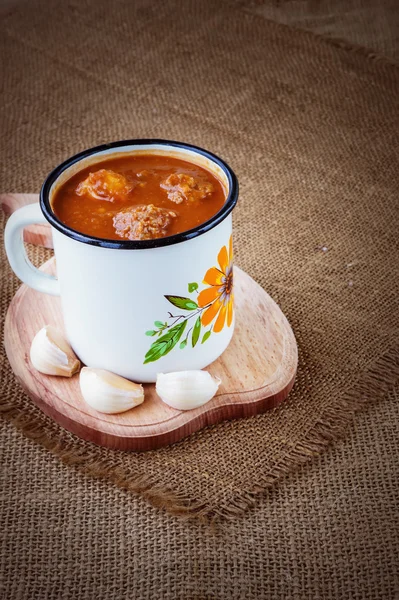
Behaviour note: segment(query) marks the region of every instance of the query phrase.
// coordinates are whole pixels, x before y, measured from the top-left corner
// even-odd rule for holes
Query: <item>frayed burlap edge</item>
[[[91,476],[108,480],[122,489],[142,495],[153,505],[166,510],[174,515],[188,519],[194,519],[213,524],[236,518],[250,508],[254,506],[259,496],[272,486],[281,478],[302,464],[317,456],[334,441],[340,438],[352,421],[355,413],[371,403],[383,399],[399,380],[399,347],[394,347],[382,355],[373,366],[360,376],[358,382],[325,410],[303,439],[289,446],[283,460],[253,486],[236,493],[217,508],[173,492],[148,476],[128,474],[107,460],[95,458],[96,451],[77,450],[72,442],[68,443],[52,438],[45,429],[40,419],[26,414],[21,407],[0,400],[0,411],[4,417],[20,430],[30,439],[38,443],[57,456],[67,465],[75,466]]]
[[[399,68],[399,63],[395,59],[380,53],[372,48],[355,43],[343,38],[329,36],[307,28],[281,22],[262,16],[262,19],[275,26],[299,32],[303,35],[307,35],[314,40],[359,55],[371,61],[376,62],[392,67]],[[254,12],[250,9],[244,6],[241,9],[248,14],[254,17]]]
[[[350,53],[356,54],[365,58],[373,62],[377,62],[381,65],[392,67],[399,68],[398,62],[393,58],[384,55],[372,49],[341,38],[332,37],[328,37],[306,29],[306,33],[310,36],[328,45],[345,50]],[[299,30],[304,34],[304,30],[297,28],[293,28]]]
[[[341,38],[329,38],[312,32],[308,32],[312,35],[322,40],[328,44],[362,56],[369,60],[385,64],[391,67],[399,68],[398,62],[393,58],[380,54],[374,50],[348,41]]]
[[[335,401],[324,410],[320,417],[302,439],[289,447],[285,455],[268,475],[258,481],[255,492],[249,489],[238,494],[214,513],[226,519],[231,519],[242,513],[249,508],[254,506],[259,495],[263,493],[280,479],[299,466],[318,456],[335,441],[341,438],[353,421],[355,414],[375,402],[383,400],[399,381],[399,347],[395,346],[386,352],[366,371],[361,374],[356,384],[344,393]],[[208,517],[214,516],[208,512]]]

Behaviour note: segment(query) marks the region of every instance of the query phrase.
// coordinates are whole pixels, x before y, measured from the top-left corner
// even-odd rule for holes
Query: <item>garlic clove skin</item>
[[[80,363],[69,344],[61,333],[54,326],[48,325],[40,330],[33,339],[30,350],[30,357],[32,364],[37,371],[47,375],[70,377],[79,371],[80,367]]]
[[[216,393],[221,382],[220,378],[214,378],[207,371],[197,370],[176,372],[166,374],[160,373],[157,376],[156,389],[157,393],[163,401],[171,407],[178,410],[189,410],[200,407],[213,398]]]
[[[83,367],[80,373],[80,387],[83,397],[87,404],[99,412],[107,414],[115,414],[124,412],[143,403],[144,399],[144,393],[143,386],[132,382],[111,372],[102,369]]]

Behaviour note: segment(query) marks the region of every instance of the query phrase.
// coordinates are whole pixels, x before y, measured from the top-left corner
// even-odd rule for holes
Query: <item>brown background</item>
[[[276,297],[293,324],[301,350],[301,367],[297,387],[283,410],[254,420],[218,426],[156,456],[122,459],[122,468],[163,474],[187,505],[196,498],[214,514],[220,507],[225,517],[233,506],[234,519],[215,531],[197,522],[186,523],[151,507],[144,500],[109,483],[83,475],[79,468],[67,466],[7,423],[2,422],[2,570],[5,598],[354,598],[393,598],[398,590],[397,431],[397,394],[378,391],[392,378],[397,333],[397,180],[398,72],[392,59],[372,59],[373,51],[351,51],[349,35],[344,48],[267,21],[267,3],[161,3],[135,2],[133,12],[128,3],[34,2],[4,12],[0,39],[3,80],[1,187],[9,191],[37,191],[45,173],[68,154],[108,139],[149,135],[184,138],[221,153],[239,173],[242,199],[235,216],[237,261]],[[2,386],[4,405],[20,406],[36,416],[16,386],[2,356]],[[347,437],[318,459],[315,454],[346,425],[353,410],[378,397],[381,402],[358,416]],[[2,307],[8,303],[17,284],[2,262]],[[55,443],[62,435],[43,420],[39,433]],[[274,479],[296,465],[298,469],[273,488],[264,490]],[[237,516],[252,502],[256,488],[263,493],[254,510]],[[361,372],[368,373],[367,386],[358,386]],[[298,468],[298,461],[313,457],[314,462]]]

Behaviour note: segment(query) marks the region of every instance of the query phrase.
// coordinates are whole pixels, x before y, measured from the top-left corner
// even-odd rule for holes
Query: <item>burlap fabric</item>
[[[385,396],[397,379],[397,181],[398,72],[392,65],[328,45],[314,36],[269,23],[237,3],[173,2],[159,4],[119,2],[31,2],[3,17],[0,39],[3,81],[1,188],[10,191],[37,191],[45,174],[64,157],[87,146],[118,138],[153,136],[189,140],[219,153],[230,162],[241,180],[241,198],[234,217],[237,263],[259,281],[280,304],[293,325],[301,351],[298,380],[290,399],[278,410],[259,417],[211,427],[172,447],[143,454],[115,453],[82,442],[45,419],[17,387],[3,356],[1,366],[3,414],[39,443],[33,444],[14,428],[4,424],[4,506],[6,542],[3,552],[6,597],[29,598],[159,597],[166,598],[352,597],[393,598],[397,585],[395,543],[398,521],[394,491],[397,482],[394,395]],[[386,397],[380,407],[362,417],[350,440],[308,468],[298,466],[316,455],[345,430],[357,408]],[[175,513],[223,519],[225,530],[213,533],[201,525],[178,521],[147,506],[132,490]],[[2,315],[18,284],[2,260]],[[258,510],[236,520],[262,493],[264,497]],[[277,490],[269,487],[295,467],[298,471]],[[83,470],[104,480],[84,477]],[[46,253],[35,250],[39,261]]]
[[[342,44],[375,57],[379,55],[399,61],[399,15],[398,4],[396,0],[250,0],[243,0],[243,7],[257,15],[288,25],[306,29],[327,37],[334,43]]]

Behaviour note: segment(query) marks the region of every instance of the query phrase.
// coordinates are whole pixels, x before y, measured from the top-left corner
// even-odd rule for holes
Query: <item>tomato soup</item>
[[[53,196],[52,207],[57,218],[71,228],[81,233],[104,239],[129,240],[155,239],[172,235],[192,229],[212,218],[222,207],[226,199],[226,195],[223,185],[214,174],[202,167],[174,157],[152,154],[134,154],[98,162],[77,173],[59,187]]]

